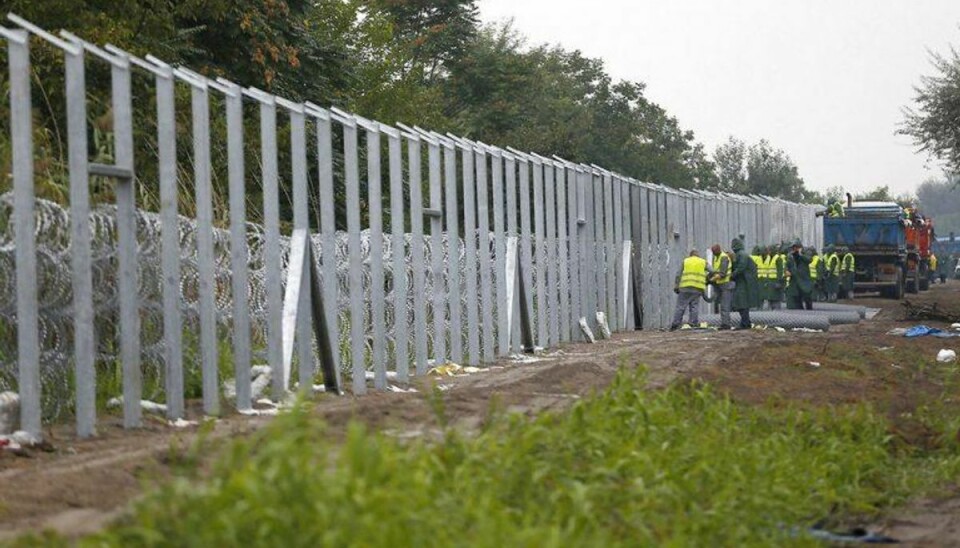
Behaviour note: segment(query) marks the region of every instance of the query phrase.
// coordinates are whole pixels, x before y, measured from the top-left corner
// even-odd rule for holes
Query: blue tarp
[[[912,338],[926,336],[932,336],[940,338],[945,338],[960,337],[960,333],[954,332],[947,332],[940,329],[922,325],[918,325],[913,327],[905,329],[896,329],[890,332],[889,334],[901,335],[905,337]]]

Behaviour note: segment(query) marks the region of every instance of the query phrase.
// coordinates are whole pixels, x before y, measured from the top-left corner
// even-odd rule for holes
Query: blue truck
[[[893,202],[849,202],[843,217],[824,217],[824,246],[846,247],[856,257],[856,270],[854,288],[856,292],[878,291],[885,297],[901,300],[907,287],[912,282],[911,288],[918,288],[919,274],[911,265],[917,262],[909,260],[911,251],[908,247],[904,208]]]

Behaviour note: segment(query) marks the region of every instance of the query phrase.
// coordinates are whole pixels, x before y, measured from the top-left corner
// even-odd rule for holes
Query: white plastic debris
[[[596,314],[596,318],[600,331],[601,337],[605,339],[611,338],[612,333],[607,322],[606,316],[604,312],[598,311]]]
[[[951,328],[955,330],[960,330],[960,323],[955,323],[951,325]]]
[[[252,369],[251,373],[255,375],[251,384],[251,398],[253,399],[257,398],[263,394],[271,382],[272,372],[268,366],[257,366]],[[264,369],[258,371],[258,367],[262,367]]]
[[[237,410],[241,415],[248,416],[275,416],[279,414],[279,408],[271,408],[269,409],[251,409]]]
[[[257,399],[262,395],[270,384],[272,376],[272,369],[267,365],[257,365],[251,367],[250,373],[251,383],[251,399]],[[229,400],[236,400],[236,381],[233,377],[224,381],[222,387],[222,391],[225,398]]]
[[[386,378],[389,380],[395,380],[397,377],[397,373],[394,371],[386,371]],[[366,380],[375,380],[375,372],[369,371],[365,373]]]
[[[952,363],[957,360],[957,356],[956,351],[947,349],[943,349],[939,351],[937,357],[937,361],[941,363]]]
[[[585,317],[581,317],[578,322],[580,327],[581,331],[589,343],[595,343],[596,340],[592,331],[589,326]]]
[[[9,436],[10,440],[23,446],[33,446],[41,443],[43,441],[40,437],[28,432],[20,430],[15,432]]]
[[[15,431],[19,422],[19,395],[13,391],[0,392],[0,435],[7,434]]]
[[[166,405],[147,400],[140,400],[140,406],[143,411],[150,413],[163,414],[167,412],[167,407]],[[123,406],[124,399],[122,395],[108,400],[107,405],[108,408],[118,408]]]
[[[418,393],[417,389],[411,387],[407,388],[402,387],[397,385],[388,385],[388,390],[392,392],[399,393]]]
[[[821,363],[819,362],[808,362],[808,366],[809,365],[812,367],[817,368],[821,367]]]
[[[172,421],[168,421],[168,423],[171,427],[178,428],[185,428],[199,425],[197,421],[190,421],[180,418]]]
[[[555,358],[543,357],[535,355],[523,354],[511,354],[509,359],[513,362],[521,364],[528,364],[535,363],[543,361],[550,361]]]

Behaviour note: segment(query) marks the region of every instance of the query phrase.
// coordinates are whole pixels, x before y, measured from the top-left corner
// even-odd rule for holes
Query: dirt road
[[[935,443],[909,417],[909,411],[943,393],[936,377],[923,375],[924,368],[934,367],[936,353],[959,339],[908,339],[886,335],[891,328],[904,326],[899,303],[865,298],[856,302],[883,309],[875,319],[858,325],[834,327],[829,333],[783,333],[771,330],[747,332],[634,332],[594,345],[567,345],[534,361],[521,363],[505,360],[484,371],[467,376],[421,379],[415,385],[417,393],[375,393],[362,397],[320,397],[316,410],[330,423],[332,435],[340,435],[351,420],[359,420],[376,429],[402,437],[431,436],[438,428],[437,416],[426,395],[437,389],[442,390],[446,418],[467,431],[480,424],[492,406],[530,414],[563,407],[610,382],[619,367],[647,366],[651,387],[661,387],[680,378],[702,378],[720,387],[736,399],[747,403],[783,399],[816,405],[868,401],[889,412],[895,433],[911,444]],[[51,528],[73,537],[98,529],[125,509],[150,482],[163,481],[197,436],[195,428],[176,430],[157,418],[141,431],[123,432],[116,417],[106,420],[97,439],[82,441],[71,436],[69,426],[51,428],[47,436],[55,447],[51,453],[34,452],[29,458],[0,453],[0,540],[31,530]],[[922,500],[882,524],[891,535],[932,545],[960,544],[960,501]],[[214,439],[242,435],[265,425],[270,418],[230,416],[215,422],[209,436]],[[937,287],[916,299],[960,304],[960,282]]]

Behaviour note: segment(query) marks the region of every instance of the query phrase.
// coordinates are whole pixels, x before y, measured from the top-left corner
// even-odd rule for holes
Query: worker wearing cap
[[[719,244],[714,244],[711,249],[713,256],[713,260],[710,267],[709,281],[717,290],[717,294],[714,298],[714,302],[719,304],[719,311],[721,318],[720,330],[732,329],[731,318],[732,302],[735,285],[731,278],[732,262],[728,254],[724,252]]]
[[[850,251],[848,247],[844,246],[839,250],[842,254],[840,270],[841,274],[841,279],[840,298],[853,298],[856,266],[856,261],[855,257]]]
[[[787,262],[787,269],[790,281],[786,293],[788,309],[801,309],[812,310],[812,299],[814,287],[811,277],[812,270],[811,266],[812,258],[809,254],[804,254],[801,241],[797,239],[791,246]]]
[[[687,258],[683,261],[681,270],[677,276],[675,284],[675,291],[678,296],[673,320],[670,327],[671,332],[678,329],[682,322],[685,312],[689,310],[689,323],[695,326],[699,324],[699,301],[706,289],[707,281],[707,261],[700,257],[697,250],[693,249]]]
[[[760,303],[759,285],[757,275],[757,268],[755,263],[745,251],[743,242],[739,238],[733,240],[731,247],[735,254],[731,275],[733,281],[735,285],[732,305],[732,309],[738,312],[740,316],[739,329],[750,329],[752,325],[750,318],[750,310],[759,307]]]

